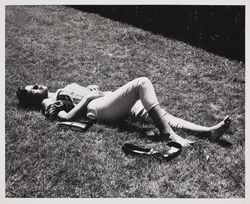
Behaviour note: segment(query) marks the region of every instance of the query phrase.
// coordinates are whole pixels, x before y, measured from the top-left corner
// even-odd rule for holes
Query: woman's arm
[[[90,100],[98,98],[103,96],[105,94],[98,93],[100,92],[92,91],[89,94],[81,100],[72,110],[68,112],[68,113],[63,110],[58,113],[58,118],[64,120],[70,120],[82,114],[85,108],[89,102]]]

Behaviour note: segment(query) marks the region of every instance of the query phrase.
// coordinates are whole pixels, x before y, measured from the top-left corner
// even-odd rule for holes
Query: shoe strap
[[[176,157],[180,154],[182,150],[182,146],[179,143],[171,141],[166,144],[170,147],[174,147],[178,149],[179,150],[173,153],[167,153],[163,154],[156,150],[152,148],[146,148],[130,143],[124,143],[122,147],[122,150],[126,153],[124,154],[141,155],[151,155],[160,156],[158,157],[162,160],[168,161]]]

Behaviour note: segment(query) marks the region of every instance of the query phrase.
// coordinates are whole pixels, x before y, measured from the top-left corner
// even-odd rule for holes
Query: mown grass
[[[134,27],[104,18],[96,14],[86,13],[62,6],[6,6],[6,55],[5,80],[6,86],[5,95],[6,106],[5,111],[6,187],[6,197],[154,197],[177,198],[245,198],[245,91],[245,64],[214,55],[181,42],[143,31]],[[233,120],[232,126],[221,142],[213,143],[182,131],[177,132],[182,136],[196,141],[195,145],[185,149],[180,156],[169,162],[162,162],[153,158],[125,156],[121,149],[122,144],[128,141],[150,147],[155,147],[163,150],[166,146],[165,142],[157,143],[144,139],[141,135],[143,131],[150,126],[138,123],[125,122],[111,125],[107,124],[95,124],[85,132],[58,128],[54,122],[49,121],[40,113],[34,110],[26,110],[18,107],[15,92],[17,87],[38,82],[47,85],[52,92],[74,81],[82,85],[99,84],[103,90],[113,90],[138,76],[147,76],[153,83],[163,108],[177,116],[203,125],[213,125],[229,114]]]

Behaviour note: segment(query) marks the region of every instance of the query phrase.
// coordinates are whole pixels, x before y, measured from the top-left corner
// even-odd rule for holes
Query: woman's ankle
[[[159,130],[160,134],[160,138],[161,137],[165,139],[169,139],[170,135],[169,131],[168,131],[164,129],[163,130]]]

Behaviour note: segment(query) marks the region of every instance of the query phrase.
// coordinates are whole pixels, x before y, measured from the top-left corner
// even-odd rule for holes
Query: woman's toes
[[[224,123],[228,125],[231,123],[231,118],[228,116],[226,116],[224,120]]]

